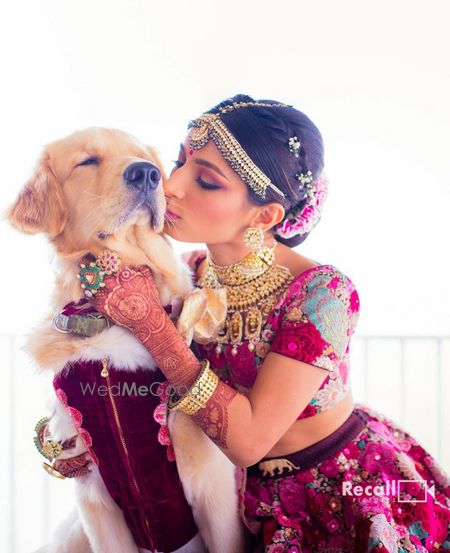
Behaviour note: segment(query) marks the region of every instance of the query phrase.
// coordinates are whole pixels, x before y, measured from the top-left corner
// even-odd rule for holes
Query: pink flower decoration
[[[166,404],[164,403],[160,403],[154,410],[153,416],[154,418],[159,424],[164,425],[167,423],[166,410]]]
[[[301,472],[302,471],[295,473],[294,477],[297,481],[306,486],[306,484],[310,484],[314,481],[314,477],[311,473],[310,471],[305,471]]]
[[[305,510],[306,506],[306,491],[304,486],[294,479],[290,478],[284,478],[280,483],[278,491],[281,503],[288,514],[294,514],[301,510]]]
[[[302,209],[289,212],[284,220],[275,227],[275,231],[277,235],[283,238],[290,238],[297,235],[302,235],[311,231],[321,218],[322,209],[328,193],[328,179],[323,171],[320,176],[312,181],[314,189],[314,197],[309,199],[309,203]]]
[[[153,419],[161,425],[157,437],[160,444],[167,447],[166,454],[169,461],[175,461],[175,455],[167,423],[167,404],[168,396],[167,389],[169,385],[169,381],[165,381],[158,386],[157,391],[158,396],[161,398],[161,402],[156,406],[153,412]]]
[[[278,543],[276,544],[272,544],[267,547],[267,553],[285,553],[285,547],[282,543]]]
[[[247,487],[245,491],[245,495],[246,505],[248,501],[249,506],[254,503],[254,499],[255,501],[264,503],[266,505],[270,505],[272,502],[272,498],[271,493],[267,489],[256,482],[254,486],[252,484],[252,478],[248,478]]]
[[[307,363],[313,364],[316,359],[321,356],[323,352],[329,345],[323,339],[319,331],[314,324],[309,321],[300,325],[290,327],[287,322],[285,327],[276,335],[272,343],[272,351],[283,353],[290,357],[298,359]]]
[[[160,399],[165,402],[168,400],[167,388],[169,384],[169,381],[165,381],[157,386],[157,394]]]
[[[267,342],[261,341],[256,345],[255,349],[255,353],[261,358],[263,358],[270,352],[271,348],[270,344],[267,343]]]
[[[375,472],[386,472],[394,467],[395,453],[388,444],[369,442],[361,456],[361,466],[366,469],[366,471],[370,473]]]
[[[303,276],[299,278],[294,279],[289,287],[289,299],[294,299],[301,298],[306,294],[303,290]]]
[[[309,417],[310,416],[314,416],[316,412],[316,408],[314,405],[310,404],[308,404],[306,408],[303,410],[301,414],[298,418],[298,420]]]
[[[335,290],[336,289],[337,289],[340,284],[340,277],[335,277],[331,279],[327,286],[327,288]]]
[[[394,443],[392,439],[393,438],[391,434],[385,424],[381,422],[373,420],[371,420],[368,424],[369,428],[379,435],[384,436],[389,442]]]
[[[158,432],[158,440],[161,445],[170,445],[171,443],[170,436],[167,425],[162,425]]]
[[[269,328],[267,328],[262,331],[261,336],[264,341],[269,342],[270,340],[273,336],[274,332]]]
[[[336,531],[339,529],[339,525],[336,519],[334,518],[331,519],[326,522],[326,526],[327,530],[331,533]]]
[[[358,501],[359,501],[360,509],[361,513],[369,514],[374,514],[387,513],[388,511],[382,500],[377,496],[361,496]]]
[[[332,459],[331,459],[323,461],[320,465],[319,470],[324,474],[327,476],[332,478],[337,476],[339,473],[339,467],[337,463]]]
[[[341,450],[344,455],[349,459],[358,459],[361,453],[361,451],[357,445],[355,443],[351,442],[345,448]]]
[[[360,309],[360,303],[358,294],[356,290],[356,289],[351,293],[350,298],[350,307],[352,312],[354,313],[359,311]]]
[[[172,444],[169,444],[167,448],[167,457],[169,461],[173,462],[176,460],[174,450]]]

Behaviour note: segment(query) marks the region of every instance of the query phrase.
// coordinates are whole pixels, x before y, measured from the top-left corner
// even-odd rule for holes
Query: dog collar
[[[91,336],[99,333],[106,329],[110,328],[112,326],[108,319],[107,319],[99,313],[93,314],[74,315],[68,316],[58,312],[53,319],[53,325],[55,329],[62,333],[72,333],[84,336]]]
[[[53,318],[53,326],[58,332],[65,333],[71,333],[87,337],[95,335],[115,325],[93,307],[85,297],[78,302],[71,302],[65,305],[62,311],[55,314]],[[172,311],[172,305],[170,304],[163,306],[169,316]]]
[[[56,313],[53,319],[53,326],[58,332],[65,333],[72,333],[83,336],[92,336],[112,326],[111,322],[94,308],[96,307],[90,303],[86,298],[82,298],[79,302],[71,302],[65,305],[61,312]]]

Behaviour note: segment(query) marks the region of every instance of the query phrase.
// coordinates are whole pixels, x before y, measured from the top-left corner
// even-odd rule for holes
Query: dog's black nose
[[[123,174],[123,177],[127,185],[138,190],[145,191],[156,189],[161,179],[161,174],[158,168],[150,162],[142,161],[144,162],[136,162],[129,165],[125,170]]]

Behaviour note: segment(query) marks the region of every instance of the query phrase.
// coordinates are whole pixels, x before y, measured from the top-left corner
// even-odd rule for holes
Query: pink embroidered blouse
[[[245,395],[253,385],[262,362],[270,351],[325,369],[329,373],[317,392],[297,418],[301,419],[318,414],[331,408],[342,399],[349,389],[349,357],[350,337],[354,333],[359,315],[359,297],[352,280],[332,265],[317,265],[306,270],[292,280],[288,288],[280,296],[261,331],[260,340],[253,351],[248,350],[248,342],[242,343],[238,348],[237,355],[233,356],[229,345],[225,344],[220,355],[215,352],[216,343],[202,344],[195,343],[199,356],[208,358],[215,371],[222,380]],[[184,259],[194,271],[206,255],[206,249],[184,253]]]

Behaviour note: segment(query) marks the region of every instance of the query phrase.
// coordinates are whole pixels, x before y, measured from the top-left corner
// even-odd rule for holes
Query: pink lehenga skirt
[[[414,438],[396,423],[365,405],[357,403],[351,415],[332,435],[298,452],[278,458],[264,458],[258,463],[239,472],[238,481],[241,515],[249,531],[249,552],[288,553],[388,552],[392,553],[437,551],[450,553],[450,479],[437,462]]]

